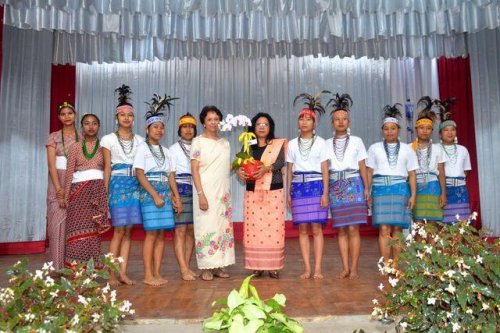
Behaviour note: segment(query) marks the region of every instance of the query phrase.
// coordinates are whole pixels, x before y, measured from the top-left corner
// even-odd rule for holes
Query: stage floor
[[[297,237],[286,241],[286,260],[284,269],[279,280],[272,279],[267,276],[252,279],[252,283],[257,289],[262,298],[270,298],[276,293],[283,293],[287,299],[286,313],[293,317],[320,317],[340,315],[351,315],[370,314],[372,310],[372,299],[381,297],[377,287],[384,278],[378,273],[377,264],[379,254],[376,238],[362,238],[359,280],[336,279],[341,270],[336,238],[325,237],[325,248],[323,262],[324,280],[302,280],[298,278],[302,271],[302,261]],[[208,317],[213,311],[211,304],[214,300],[224,297],[233,289],[239,287],[243,279],[251,273],[243,268],[243,251],[240,240],[236,244],[236,264],[226,269],[232,276],[228,279],[215,279],[209,283],[200,279],[188,282],[180,279],[171,241],[167,241],[166,252],[163,267],[164,276],[170,281],[162,287],[145,286],[142,282],[143,273],[141,241],[133,241],[129,269],[129,276],[138,282],[133,286],[122,285],[116,288],[120,298],[131,300],[137,318],[202,319]],[[8,281],[4,271],[22,257],[29,257],[31,268],[39,268],[46,259],[45,253],[33,255],[0,255],[0,286],[6,286]],[[109,242],[103,242],[103,253],[108,251]],[[191,266],[195,267],[194,259]]]

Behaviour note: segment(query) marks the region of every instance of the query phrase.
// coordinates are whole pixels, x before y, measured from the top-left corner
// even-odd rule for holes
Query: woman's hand
[[[183,207],[182,202],[179,197],[174,197],[173,200],[173,207],[176,213],[179,214],[183,212]]]
[[[158,195],[153,196],[154,204],[155,202],[156,207],[160,208],[164,206],[165,203],[163,197],[157,194]]]
[[[263,177],[265,173],[269,172],[271,168],[270,166],[266,166],[262,164],[257,167],[257,172],[256,170],[253,174],[254,179],[259,179]]]
[[[440,208],[443,208],[447,203],[447,199],[446,194],[441,194],[440,198],[439,203]]]
[[[64,198],[64,197],[60,199],[58,197],[58,202],[59,208],[63,209],[66,208],[66,204]]]
[[[64,190],[61,186],[60,188],[56,190],[56,198],[59,200],[64,200],[65,195]]]
[[[237,174],[240,180],[245,182],[247,180],[248,176],[245,172],[243,168],[240,167],[239,169],[238,167]]]
[[[415,196],[410,196],[409,200],[408,201],[408,207],[407,205],[408,210],[412,211],[415,205],[415,198],[416,200]]]
[[[292,206],[292,201],[290,193],[287,193],[286,204],[287,202],[287,206],[290,210]]]
[[[205,211],[209,209],[208,201],[204,193],[201,193],[199,196],[199,208],[203,211]]]
[[[329,205],[329,200],[328,195],[329,194],[325,193],[321,196],[321,207],[323,208],[327,208]]]

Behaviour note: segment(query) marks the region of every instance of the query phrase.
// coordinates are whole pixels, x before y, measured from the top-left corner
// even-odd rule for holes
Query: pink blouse
[[[65,156],[65,149],[67,155],[69,148],[72,144],[76,142],[74,133],[64,135],[64,148],[62,141],[62,130],[58,130],[49,134],[46,144],[46,147],[53,147],[56,151],[56,156]],[[78,133],[79,140],[80,142],[82,137],[80,133]]]

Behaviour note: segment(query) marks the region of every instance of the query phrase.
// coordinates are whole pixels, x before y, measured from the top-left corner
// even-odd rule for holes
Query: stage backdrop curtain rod
[[[320,0],[291,0],[285,1],[225,0],[221,1],[199,0],[188,1],[174,0],[140,0],[118,1],[100,0],[78,1],[63,0],[57,1],[0,0],[5,6],[5,23],[18,28],[55,31],[54,63],[58,64],[82,62],[125,62],[160,59],[185,58],[227,58],[231,57],[250,58],[286,57],[311,55],[318,56],[347,56],[379,58],[459,56],[467,53],[465,35],[488,29],[500,28],[499,0],[482,0],[427,1],[419,0],[396,1],[378,0],[332,1]]]

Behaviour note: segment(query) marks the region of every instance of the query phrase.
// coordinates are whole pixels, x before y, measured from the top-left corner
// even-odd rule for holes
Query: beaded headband
[[[426,118],[422,118],[418,120],[417,119],[416,126],[417,127],[418,127],[422,125],[431,125],[429,126],[433,127],[433,121],[430,119]]]
[[[299,114],[299,118],[305,116],[309,116],[315,120],[316,120],[316,114],[313,110],[307,109],[302,109]]]
[[[439,130],[441,130],[448,126],[452,126],[456,128],[457,126],[456,122],[452,120],[447,120],[442,122],[441,121],[439,128]]]
[[[178,127],[181,127],[182,125],[189,124],[196,126],[196,119],[194,117],[190,116],[183,116],[179,119],[178,123]]]
[[[120,112],[124,112],[128,110],[132,112],[133,114],[134,112],[134,110],[132,106],[130,105],[121,105],[116,108],[115,115],[119,114]]]
[[[395,124],[399,125],[399,120],[397,118],[393,117],[387,117],[383,119],[383,125],[385,125],[387,123],[397,123]]]
[[[58,105],[58,110],[60,111],[64,108],[69,108],[73,110],[75,112],[76,112],[74,107],[70,102],[66,101],[62,102],[62,103]]]
[[[163,116],[152,116],[146,120],[146,127],[148,127],[152,124],[157,122],[161,122],[163,124],[165,123],[164,118]]]

